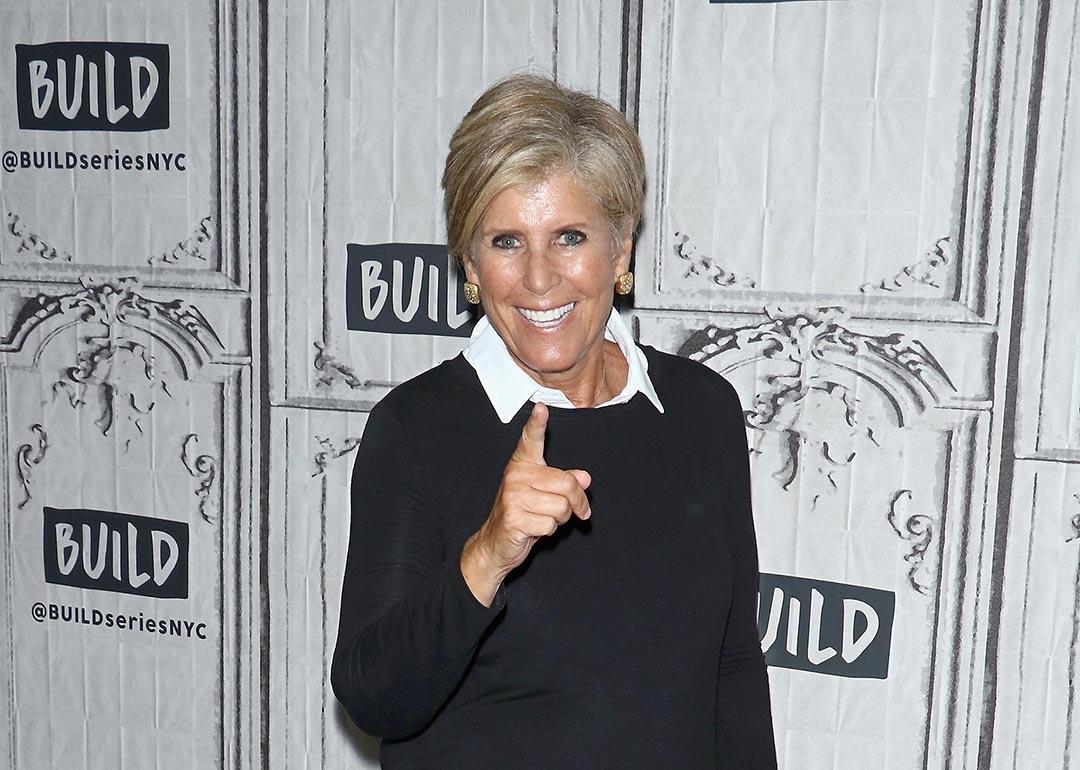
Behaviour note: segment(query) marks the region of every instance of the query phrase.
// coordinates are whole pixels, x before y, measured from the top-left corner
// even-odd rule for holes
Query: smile
[[[574,307],[576,303],[572,302],[563,306],[549,310],[539,311],[520,307],[516,308],[521,315],[533,325],[539,328],[548,328],[556,326],[567,316]]]

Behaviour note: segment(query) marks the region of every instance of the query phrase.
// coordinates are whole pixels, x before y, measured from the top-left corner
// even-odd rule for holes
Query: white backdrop
[[[778,752],[783,768],[1080,768],[1080,716],[1074,690],[1080,664],[1080,348],[1073,292],[1080,283],[1080,133],[1071,93],[1080,3],[1043,0],[796,0],[790,2],[349,0],[79,2],[9,0],[0,7],[0,446],[6,459],[0,645],[0,755],[13,768],[378,767],[378,741],[353,729],[327,684],[347,538],[349,469],[368,411],[392,386],[459,352],[466,341],[444,267],[435,264],[416,306],[446,334],[363,332],[346,316],[346,291],[357,292],[348,245],[440,244],[445,236],[438,182],[450,134],[474,98],[500,75],[530,67],[617,104],[639,128],[649,166],[645,225],[635,251],[636,294],[625,312],[642,342],[705,362],[737,385],[747,414],[761,570],[772,575],[891,593],[896,613],[876,644],[888,654],[887,676],[872,678],[815,671],[807,618],[780,617],[768,654]],[[154,595],[150,544],[156,522],[186,528],[184,597]],[[66,566],[44,522],[56,510],[73,521],[93,521],[71,573],[58,580],[48,565]],[[99,541],[97,525],[114,513],[134,518]],[[410,283],[386,285],[407,306]]]

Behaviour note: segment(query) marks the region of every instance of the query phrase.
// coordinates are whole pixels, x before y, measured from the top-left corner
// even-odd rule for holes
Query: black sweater
[[[394,389],[372,409],[353,467],[351,530],[331,679],[335,693],[359,728],[381,738],[382,768],[477,770],[772,768],[776,765],[767,674],[756,626],[758,567],[750,498],[749,463],[740,401],[729,381],[704,365],[641,345],[665,413],[661,414],[640,391],[626,403],[590,409],[550,408],[544,459],[553,467],[587,469],[592,516],[586,522],[573,517],[552,535],[538,540],[524,563],[506,577],[490,608],[477,601],[461,574],[459,560],[464,543],[483,523],[532,405],[527,402],[509,424],[500,423],[472,367],[460,354]]]

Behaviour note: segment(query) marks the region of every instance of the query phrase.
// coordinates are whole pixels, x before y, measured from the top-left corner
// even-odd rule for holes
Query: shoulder
[[[439,463],[447,442],[452,439],[452,427],[446,424],[446,417],[437,420],[439,411],[453,413],[455,408],[446,406],[462,400],[456,392],[461,386],[456,382],[462,378],[453,372],[451,360],[443,362],[395,386],[372,407],[367,416],[353,468],[354,477],[364,465],[382,469],[383,477],[394,474],[412,478],[421,467],[429,467],[432,462]]]
[[[429,435],[443,425],[452,426],[454,419],[467,419],[470,411],[478,408],[482,403],[477,398],[478,383],[471,383],[468,377],[470,368],[463,355],[459,354],[395,386],[372,408],[369,419],[392,423],[409,434],[419,431]]]
[[[700,406],[719,403],[729,408],[735,407],[741,412],[741,400],[736,389],[725,376],[704,364],[692,359],[659,350],[650,345],[638,343],[648,362],[648,374],[665,406],[671,401],[683,402],[689,400]]]

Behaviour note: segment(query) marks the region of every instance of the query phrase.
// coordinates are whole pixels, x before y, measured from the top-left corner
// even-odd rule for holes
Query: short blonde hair
[[[538,184],[551,173],[567,173],[597,201],[611,228],[613,250],[627,225],[635,235],[641,223],[644,199],[645,165],[639,136],[620,111],[588,93],[571,90],[544,76],[520,72],[500,79],[478,98],[453,133],[442,177],[448,249],[460,263],[469,252],[470,242],[491,200],[510,186]]]

